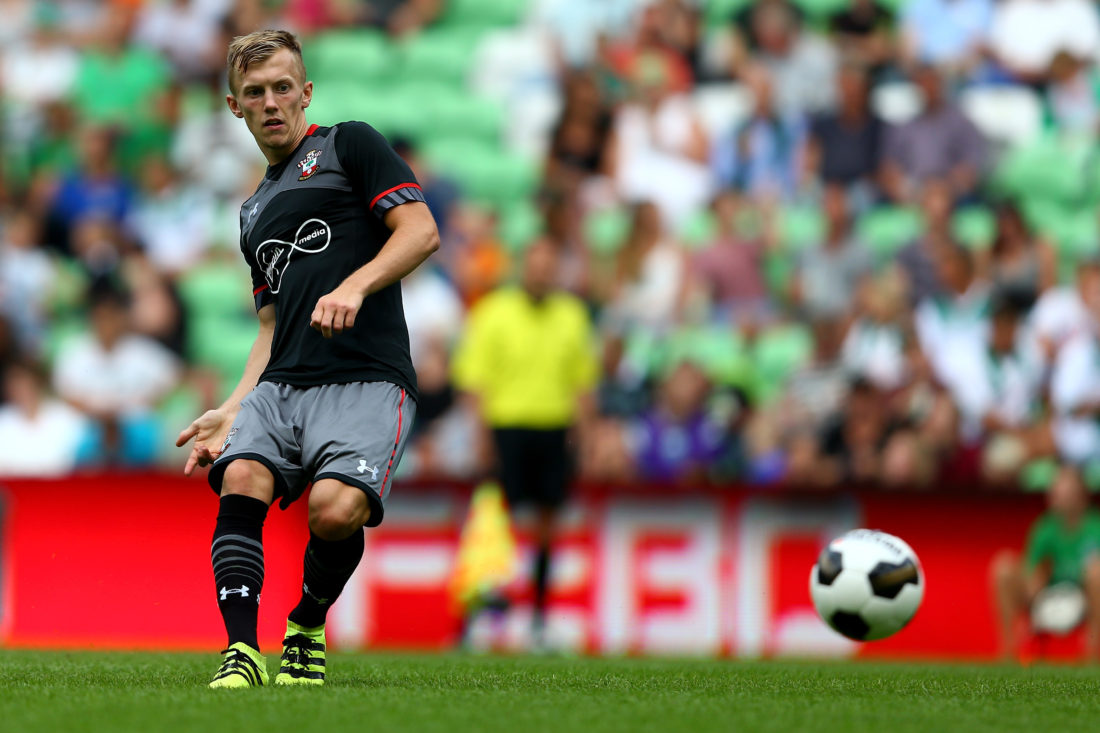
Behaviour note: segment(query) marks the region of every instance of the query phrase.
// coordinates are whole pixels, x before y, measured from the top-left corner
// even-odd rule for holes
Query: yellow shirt
[[[573,421],[579,396],[594,387],[598,376],[598,364],[592,341],[590,321],[583,303],[571,294],[554,293],[538,304],[519,288],[503,288],[481,299],[471,310],[464,335],[454,359],[454,380],[458,388],[479,395],[485,420],[493,427],[521,427],[541,429],[564,428]]]

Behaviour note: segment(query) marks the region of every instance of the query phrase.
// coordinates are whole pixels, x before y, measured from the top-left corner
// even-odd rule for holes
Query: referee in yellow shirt
[[[463,339],[454,358],[455,386],[476,398],[482,418],[493,434],[499,478],[511,509],[530,503],[536,509],[534,533],[537,544],[533,573],[535,596],[533,627],[536,646],[544,644],[545,608],[557,512],[566,500],[572,462],[567,437],[570,428],[590,410],[592,392],[599,373],[589,316],[582,300],[558,288],[558,255],[552,243],[542,238],[531,244],[524,256],[520,287],[504,287],[482,298],[471,310]]]

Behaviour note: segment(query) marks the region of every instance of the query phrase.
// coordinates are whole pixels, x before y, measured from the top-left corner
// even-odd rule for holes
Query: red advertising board
[[[558,644],[591,653],[661,653],[754,656],[817,654],[908,657],[990,657],[997,650],[987,578],[990,560],[999,549],[1020,547],[1029,524],[1043,508],[1040,499],[1010,495],[865,493],[807,496],[739,490],[650,489],[636,492],[581,490],[568,510],[556,558],[549,632]],[[208,553],[217,502],[202,480],[156,475],[78,476],[58,481],[7,481],[2,489],[0,638],[9,646],[216,649],[225,641],[216,609]],[[470,487],[451,485],[397,486],[383,526],[368,531],[365,559],[330,617],[330,641],[344,646],[444,648],[454,644],[458,623],[447,591]],[[815,617],[807,594],[809,571],[821,546],[832,536],[858,525],[879,528],[903,537],[919,554],[928,581],[923,606],[910,626],[891,639],[866,645],[852,644],[831,632]],[[284,512],[272,510],[265,528],[267,571],[261,611],[261,639],[272,644],[282,636],[284,614],[296,603],[306,531],[303,501]],[[500,622],[498,637],[518,643],[526,628],[528,596],[517,583],[514,610]]]

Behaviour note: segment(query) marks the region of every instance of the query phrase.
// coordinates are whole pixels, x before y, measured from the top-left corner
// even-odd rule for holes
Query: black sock
[[[225,623],[229,645],[242,642],[258,650],[257,631],[258,606],[264,578],[264,565],[262,539],[262,528],[269,506],[261,500],[243,495],[228,494],[222,497],[211,547],[211,556],[219,609]]]
[[[314,628],[323,625],[329,608],[333,605],[361,560],[364,550],[364,531],[358,530],[345,540],[327,541],[312,533],[304,555],[303,591],[299,604],[290,612],[288,619],[294,623],[307,628]]]
[[[551,551],[549,546],[543,545],[538,548],[535,555],[533,572],[534,588],[534,606],[533,621],[535,626],[540,628],[544,625],[546,603],[549,580]]]

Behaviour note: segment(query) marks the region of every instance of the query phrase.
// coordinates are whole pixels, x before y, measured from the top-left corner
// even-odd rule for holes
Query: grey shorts
[[[394,472],[402,456],[416,410],[415,403],[402,388],[387,382],[360,382],[304,387],[262,381],[244,398],[221,455],[212,466],[208,478],[211,488],[220,493],[222,479],[228,464],[237,459],[255,460],[266,466],[275,477],[275,495],[283,509],[301,496],[311,482],[326,478],[333,478],[364,490],[371,505],[371,514],[366,526],[373,527],[381,523]]]

